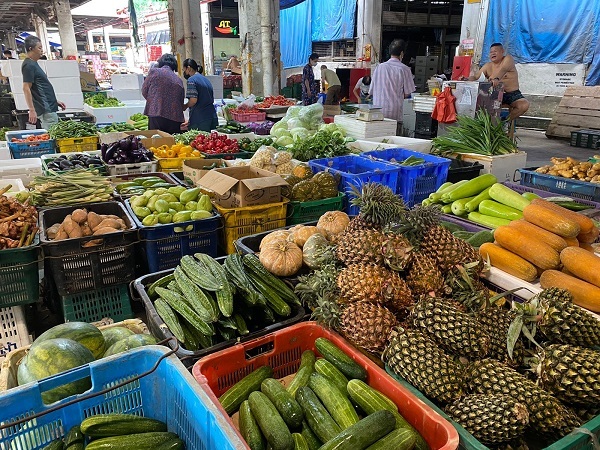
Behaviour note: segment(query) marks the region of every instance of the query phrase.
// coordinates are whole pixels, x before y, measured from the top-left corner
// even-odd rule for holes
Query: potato
[[[81,225],[81,228],[83,236],[91,236],[93,233],[87,222],[86,222]]]
[[[54,239],[57,240],[62,240],[70,238],[64,229],[64,228],[63,224],[60,224],[60,225],[57,231]]]
[[[120,230],[110,227],[99,227],[94,231],[93,235],[98,235],[116,232]]]
[[[48,239],[52,240],[55,239],[56,235],[60,228],[61,224],[57,223],[56,223],[50,227],[46,230],[46,234],[48,238]]]
[[[63,226],[69,237],[70,238],[78,238],[83,236],[82,230],[77,222],[73,221],[71,215],[67,215],[63,221]]]
[[[84,209],[77,209],[72,212],[71,216],[73,221],[78,222],[76,223],[81,224],[87,220],[87,211]]]
[[[87,220],[88,224],[92,231],[95,231],[98,225],[102,222],[102,218],[96,213],[92,211],[91,210],[88,214]]]
[[[114,219],[110,218],[104,218],[94,229],[94,231],[101,228],[108,227],[112,228],[116,230],[120,230],[121,228],[121,223],[118,221]]]

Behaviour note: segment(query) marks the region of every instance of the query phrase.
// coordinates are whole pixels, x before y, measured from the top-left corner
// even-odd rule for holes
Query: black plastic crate
[[[587,148],[598,148],[600,139],[600,130],[586,129],[581,129],[583,130],[572,131],[570,144],[571,146]]]
[[[2,113],[4,114],[0,114],[0,127],[6,127],[11,128],[13,125],[12,114],[8,113],[6,114]]]
[[[84,111],[60,111],[57,113],[60,121],[65,121],[70,120],[91,123],[95,123],[95,116],[91,115]]]
[[[434,133],[425,133],[415,132],[414,134],[414,138],[419,139],[425,139],[430,140],[434,138],[438,134]]]
[[[420,112],[416,112],[415,132],[419,133],[436,135],[438,127],[438,122],[432,118],[430,113]]]
[[[186,180],[182,171],[177,171],[173,172],[170,172],[169,175],[179,184],[186,187],[194,187],[193,184],[187,181]]]
[[[130,282],[135,277],[135,245],[138,240],[138,231],[135,223],[128,214],[123,205],[117,202],[104,202],[45,209],[40,210],[40,239],[45,260],[45,265],[57,288],[59,295],[64,296]],[[47,239],[46,230],[55,223],[61,223],[67,215],[77,208],[83,208],[101,214],[111,214],[121,217],[129,228],[128,230],[96,236],[90,236],[56,241]]]
[[[11,115],[12,111],[14,108],[14,102],[11,96],[1,96],[0,99],[0,114],[3,115]]]
[[[480,171],[484,168],[483,165],[478,162],[466,162],[462,160],[458,159],[451,159],[451,163],[446,181],[449,182],[455,183],[462,180],[469,180],[475,178],[480,175]]]
[[[276,230],[271,230],[264,232],[246,236],[240,238],[235,241],[235,246],[238,252],[243,255],[247,254],[251,254],[258,253],[260,244],[263,238]],[[312,226],[316,226],[317,221],[310,222],[304,223],[301,225]],[[292,225],[281,228],[283,230],[291,228],[296,225]]]

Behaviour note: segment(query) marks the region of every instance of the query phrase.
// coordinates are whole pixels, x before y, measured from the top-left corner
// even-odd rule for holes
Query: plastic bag
[[[242,102],[240,104],[238,107],[245,108],[253,108],[255,104],[256,95],[252,94]]]
[[[455,103],[456,99],[452,94],[452,91],[450,87],[446,87],[437,97],[437,100],[433,111],[431,115],[432,118],[440,123],[451,123],[456,122],[457,119]]]

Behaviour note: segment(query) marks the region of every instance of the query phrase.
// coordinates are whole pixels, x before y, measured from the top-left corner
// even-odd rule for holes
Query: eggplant
[[[88,158],[85,162],[86,165],[96,165],[100,166],[102,165],[102,161],[100,159],[96,158]]]
[[[110,144],[103,158],[106,161],[113,159],[114,159],[117,149],[118,151],[119,146],[119,142],[115,142]]]
[[[137,139],[134,138],[131,143],[131,149],[133,150],[137,150],[139,148],[139,144]]]
[[[125,159],[119,156],[117,156],[114,160],[116,164],[121,164],[125,163]]]
[[[129,139],[121,139],[119,142],[119,146],[121,150],[128,151],[131,147],[132,141]]]
[[[106,152],[108,149],[108,144],[104,143],[101,146],[101,156],[103,159],[107,159],[104,157],[106,156]]]
[[[73,164],[68,160],[64,159],[59,162],[59,166],[61,170],[65,170],[73,168]]]
[[[116,160],[114,159],[110,159],[106,162],[111,165],[112,165],[116,164]]]

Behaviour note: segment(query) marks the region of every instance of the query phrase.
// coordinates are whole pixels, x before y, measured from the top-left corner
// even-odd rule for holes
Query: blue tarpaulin
[[[306,0],[295,6],[280,10],[280,45],[282,62],[284,67],[293,67],[305,65],[308,61],[308,58],[312,51],[311,28],[309,19],[311,10],[311,0]]]
[[[311,0],[312,4],[311,14],[312,36],[312,42],[332,41],[346,39],[352,39],[354,36],[354,27],[356,7],[357,0]]]
[[[517,63],[568,63],[572,64],[591,63],[594,70],[589,72],[587,84],[595,84],[600,80],[600,61],[598,37],[600,30],[600,2],[595,0],[490,0],[488,19],[485,36],[482,62],[486,62],[490,59],[487,51],[492,43],[500,42]],[[592,79],[597,82],[591,83]]]

